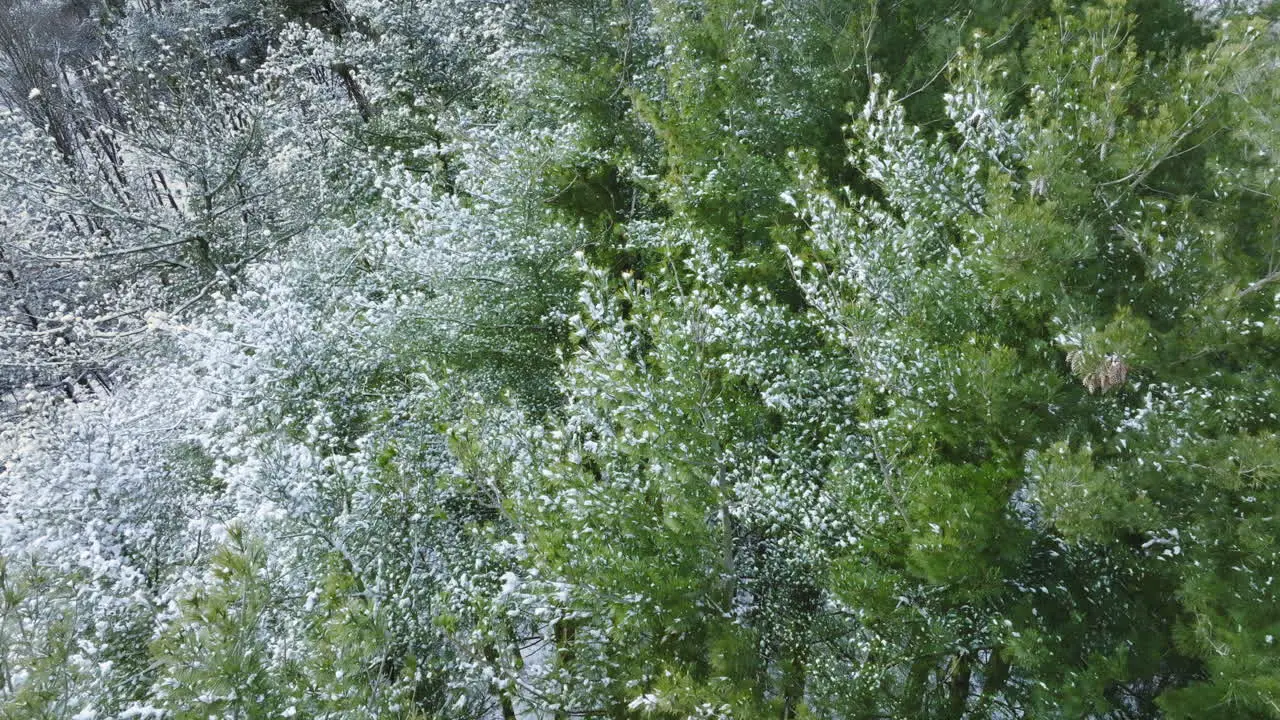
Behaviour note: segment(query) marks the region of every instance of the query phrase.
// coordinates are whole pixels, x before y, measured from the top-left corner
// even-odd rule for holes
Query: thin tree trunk
[[[337,63],[333,65],[333,69],[340,79],[348,94],[355,103],[362,118],[367,123],[372,117],[372,107],[354,74],[352,67],[346,63]]]
[[[953,664],[949,681],[949,699],[947,717],[953,720],[959,720],[963,717],[966,710],[971,687],[972,668],[970,658],[966,655],[961,655],[956,658]]]
[[[917,658],[910,667],[903,692],[901,704],[902,710],[901,715],[905,718],[915,718],[922,717],[925,706],[925,694],[929,675],[934,665],[934,661],[932,657]]]
[[[795,651],[784,669],[783,688],[782,687],[783,703],[781,715],[781,720],[793,720],[796,716],[803,701],[807,678],[807,664],[803,650]]]
[[[514,708],[514,704],[509,692],[505,689],[499,687],[496,691],[500,704],[503,720],[517,720],[517,716]],[[485,645],[483,651],[486,661],[493,667],[496,674],[499,663],[499,656],[496,647],[490,642]]]
[[[577,622],[562,617],[554,625],[554,635],[559,665],[565,667],[573,663],[574,657],[574,652],[572,644],[576,635]],[[554,716],[555,720],[567,720],[569,716],[565,710],[562,708],[557,710]]]
[[[993,648],[989,659],[983,669],[981,700],[981,707],[985,709],[993,703],[1003,690],[1008,680],[1010,673],[1010,665],[1002,655],[999,648]]]

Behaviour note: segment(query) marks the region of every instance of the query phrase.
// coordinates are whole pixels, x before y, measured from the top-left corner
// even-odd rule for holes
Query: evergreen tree
[[[1280,718],[1276,601],[1280,386],[1280,196],[1276,8],[1264,3],[791,0],[292,2],[0,4],[0,173],[4,421],[0,440],[0,716],[20,718],[782,718]]]

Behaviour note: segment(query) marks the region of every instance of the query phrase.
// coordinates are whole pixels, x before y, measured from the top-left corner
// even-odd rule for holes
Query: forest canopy
[[[27,720],[349,718],[464,720],[855,720],[1280,718],[1280,133],[1280,7],[1272,2],[1152,0],[217,0],[0,0],[0,717]]]

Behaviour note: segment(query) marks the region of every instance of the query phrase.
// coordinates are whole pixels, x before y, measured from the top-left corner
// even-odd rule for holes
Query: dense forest
[[[17,720],[372,718],[460,720],[959,720],[963,718],[1280,718],[1280,340],[1280,7],[1270,2],[959,0],[0,0],[0,717]]]

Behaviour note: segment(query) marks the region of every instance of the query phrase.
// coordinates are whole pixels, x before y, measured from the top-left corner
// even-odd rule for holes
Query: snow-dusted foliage
[[[439,718],[485,720],[752,718],[1275,717],[1276,564],[1280,300],[1275,35],[1265,8],[1193,10],[1171,0],[1048,5],[827,0],[313,1],[121,2],[0,5],[0,321],[0,716],[19,718]]]

